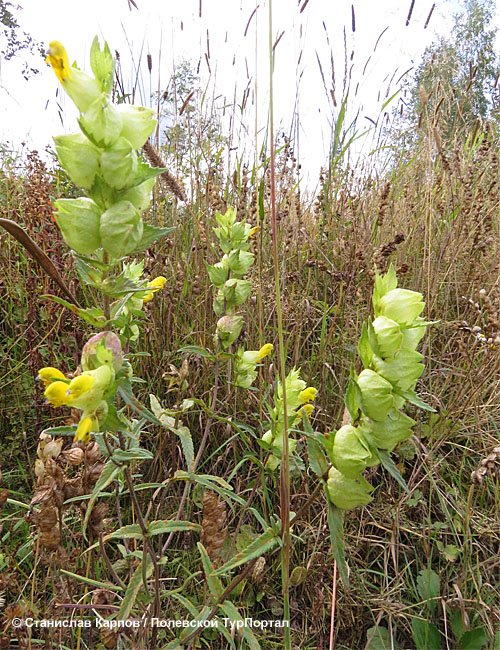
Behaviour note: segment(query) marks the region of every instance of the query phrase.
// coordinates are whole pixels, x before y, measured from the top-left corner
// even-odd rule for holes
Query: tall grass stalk
[[[280,277],[280,268],[278,254],[278,233],[276,207],[275,147],[274,123],[273,86],[274,62],[273,33],[273,2],[269,0],[269,131],[270,153],[270,193],[271,205],[272,249],[277,321],[279,369],[279,374],[283,390],[283,419],[284,425],[282,455],[280,470],[280,511],[282,530],[281,572],[282,578],[282,592],[284,604],[284,620],[289,623],[284,628],[284,646],[286,650],[291,650],[289,584],[290,554],[291,550],[290,525],[290,477],[289,446],[287,426],[288,418],[286,394],[286,357],[283,332],[283,318],[281,300]]]

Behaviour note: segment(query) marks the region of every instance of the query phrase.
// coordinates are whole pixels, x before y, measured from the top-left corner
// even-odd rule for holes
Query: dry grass
[[[332,595],[333,570],[324,505],[318,500],[309,507],[293,544],[292,569],[303,568],[292,590],[292,624],[296,648],[327,648],[332,597],[336,597],[336,648],[363,648],[368,627],[380,623],[393,630],[403,647],[412,647],[410,620],[424,611],[415,583],[420,570],[431,567],[441,576],[441,598],[434,620],[447,636],[448,649],[455,645],[447,622],[451,611],[460,611],[472,627],[483,625],[492,637],[499,620],[499,482],[491,461],[482,482],[474,483],[471,475],[498,445],[500,415],[500,332],[498,138],[492,130],[478,128],[472,142],[459,135],[443,149],[436,128],[421,127],[417,146],[384,174],[334,165],[322,172],[319,191],[315,197],[302,197],[297,189],[298,165],[291,143],[285,142],[276,166],[285,339],[289,366],[301,365],[305,379],[320,389],[313,426],[322,433],[338,428],[342,420],[344,391],[357,353],[354,346],[369,311],[374,269],[384,270],[392,260],[405,287],[422,291],[427,301],[427,318],[438,321],[423,341],[427,367],[419,383],[420,394],[438,410],[435,416],[419,415],[414,439],[400,447],[395,458],[410,488],[408,495],[378,467],[369,479],[377,488],[373,504],[346,517],[346,545],[352,581],[350,592],[340,584]],[[226,173],[215,159],[191,168],[189,201],[172,195],[172,183],[158,183],[151,221],[176,227],[168,240],[145,257],[147,271],[168,277],[167,291],[151,304],[146,334],[139,346],[151,356],[135,358],[136,373],[148,382],[144,390],[174,404],[178,393],[168,390],[170,379],[186,357],[177,350],[187,344],[210,348],[214,322],[205,262],[214,263],[212,220],[214,211],[235,204],[243,218],[262,225],[253,280],[255,296],[246,316],[245,340],[250,348],[276,339],[276,317],[270,253],[269,169],[256,182],[249,163]],[[20,501],[30,491],[32,460],[39,430],[54,422],[52,412],[44,406],[32,380],[39,365],[72,365],[86,335],[73,317],[39,296],[55,290],[43,275],[35,273],[17,245],[0,234],[3,294],[0,332],[2,352],[0,432],[4,483]],[[49,196],[72,191],[59,173],[51,174],[33,153],[21,171],[5,158],[0,176],[2,212],[24,225],[71,282],[72,270],[50,216]],[[215,421],[200,470],[224,477],[244,458],[240,471],[231,476],[235,491],[264,515],[276,508],[276,490],[264,481],[252,429],[241,429],[238,436],[227,421]],[[280,618],[279,559],[270,555],[235,599],[262,618]],[[264,396],[259,390],[243,397],[225,385],[215,409],[259,432]],[[154,461],[142,468],[146,481],[161,482],[183,465],[178,447],[153,428],[145,444],[156,452]],[[235,545],[250,523],[247,507],[225,512],[217,501],[211,521],[214,553],[224,553],[223,542]],[[206,400],[213,385],[213,366],[199,355],[188,356],[187,393]],[[171,574],[182,584],[195,570],[194,541],[188,536],[171,546]],[[27,568],[14,562],[0,574],[0,591],[7,590],[9,602],[27,602]],[[12,557],[23,547],[29,532],[19,513],[5,518],[2,531]],[[304,504],[315,486],[306,473],[295,472],[292,481],[292,511]],[[156,517],[174,517],[183,491],[170,490],[168,499],[154,498],[150,506]],[[68,522],[66,569],[76,571],[81,565],[73,520]],[[187,504],[185,518],[209,522],[208,505],[197,495]],[[79,587],[69,578],[62,588],[51,568],[45,586],[56,599]],[[193,414],[189,423],[196,444],[203,432],[204,413]],[[41,610],[50,611],[50,598],[37,583],[35,598]],[[263,640],[263,648],[280,648],[280,638],[270,634]],[[202,587],[189,583],[185,593],[198,599]]]

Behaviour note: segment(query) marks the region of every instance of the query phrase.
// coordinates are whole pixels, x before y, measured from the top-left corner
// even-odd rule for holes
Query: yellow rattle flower
[[[52,41],[49,45],[48,55],[46,58],[46,62],[50,64],[59,80],[62,83],[71,76],[71,69],[67,53],[63,45],[58,41]]]
[[[77,430],[74,437],[74,442],[79,442],[87,443],[90,438],[90,433],[93,431],[98,431],[99,427],[98,420],[90,416],[84,416],[80,421],[78,425]]]
[[[148,292],[143,299],[143,302],[149,302],[153,297],[156,292],[163,289],[167,281],[164,276],[158,276],[150,281],[147,286]]]
[[[270,355],[273,350],[273,344],[267,343],[261,347],[257,354],[257,358],[259,362],[260,361],[269,355]]]
[[[101,89],[100,85],[96,80],[74,66],[70,66],[67,53],[63,45],[58,41],[52,41],[49,45],[48,54],[45,61],[52,67],[57,77],[61,83],[65,91],[82,113],[86,112],[89,108],[101,95]]]
[[[59,369],[52,367],[44,367],[39,370],[38,374],[38,378],[42,381],[44,386],[47,387],[52,383],[59,380],[66,380],[65,376]]]

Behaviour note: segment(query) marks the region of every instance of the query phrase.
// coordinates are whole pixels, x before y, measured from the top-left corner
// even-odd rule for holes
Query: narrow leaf
[[[118,620],[127,620],[130,616],[131,612],[143,583],[143,578],[148,579],[152,574],[154,568],[151,557],[146,553],[142,561],[136,569],[129,582],[117,616]],[[146,566],[142,566],[144,562]]]
[[[244,549],[240,552],[236,554],[224,565],[215,571],[215,575],[223,575],[235,568],[265,554],[267,552],[279,544],[280,540],[276,532],[271,527],[258,537]]]
[[[381,463],[384,468],[400,485],[407,494],[410,494],[408,487],[404,479],[400,473],[387,450],[378,449],[377,452],[380,459]]]

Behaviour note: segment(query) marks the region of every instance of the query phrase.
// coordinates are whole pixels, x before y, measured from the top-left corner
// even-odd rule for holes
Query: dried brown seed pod
[[[65,461],[71,465],[76,466],[82,463],[85,458],[85,454],[84,450],[80,447],[73,447],[61,453]]]

